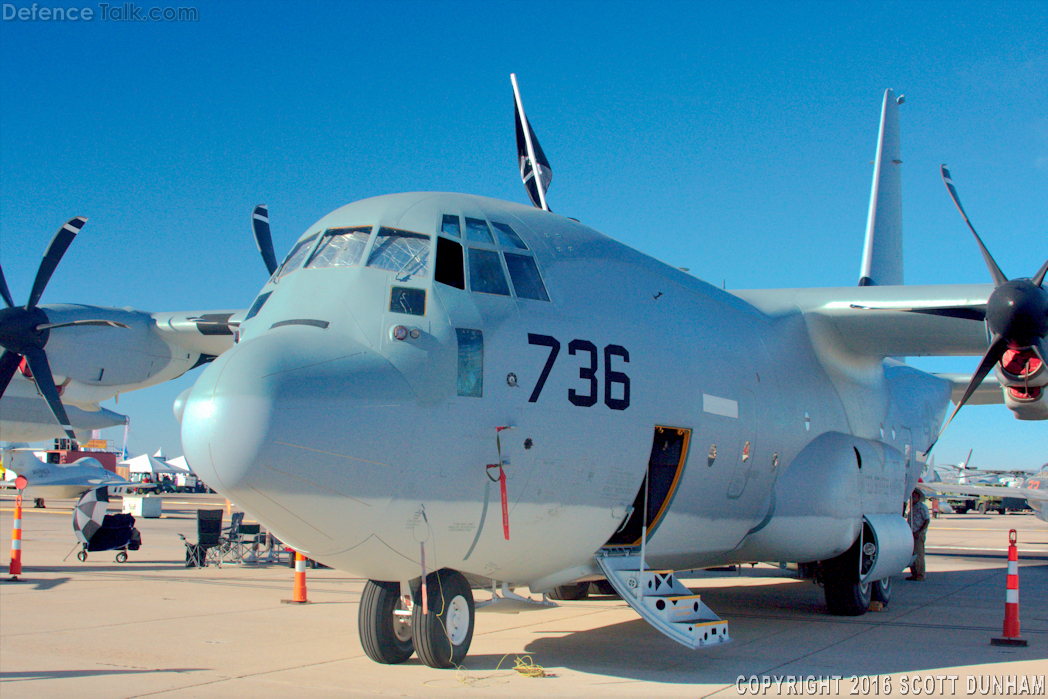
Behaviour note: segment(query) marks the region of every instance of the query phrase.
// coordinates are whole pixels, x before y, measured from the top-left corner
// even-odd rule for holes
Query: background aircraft
[[[138,489],[148,489],[156,486],[133,483],[105,469],[97,459],[88,457],[82,458],[71,464],[53,464],[42,462],[26,447],[3,449],[4,479],[2,483],[4,488],[19,489],[20,477],[24,478],[23,497],[34,499],[56,498],[61,499],[76,498],[89,490],[108,485],[112,494],[122,494],[128,486]]]

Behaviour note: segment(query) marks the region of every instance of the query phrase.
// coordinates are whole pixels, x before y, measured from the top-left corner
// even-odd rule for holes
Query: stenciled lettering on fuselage
[[[598,375],[600,353],[595,343],[582,339],[572,339],[568,345],[568,355],[580,357],[584,363],[579,366],[580,390],[569,388],[566,398],[574,405],[580,407],[592,407],[599,402],[601,381]],[[613,369],[613,360],[617,357],[624,364],[629,364],[630,358],[628,350],[618,344],[608,344],[603,349],[603,403],[612,410],[626,410],[630,405],[630,379],[627,373]],[[548,356],[529,399],[531,403],[537,402],[560,353],[561,342],[552,336],[528,333],[529,345],[541,346],[549,348]],[[588,389],[580,388],[588,383]],[[588,354],[588,364],[584,361]]]

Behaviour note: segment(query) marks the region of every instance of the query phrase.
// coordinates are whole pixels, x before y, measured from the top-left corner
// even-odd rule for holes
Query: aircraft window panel
[[[437,243],[434,276],[435,281],[460,289],[465,290],[464,259],[463,248],[460,243],[438,236]]]
[[[429,267],[430,237],[427,235],[387,228],[380,228],[366,266],[402,274],[402,279],[412,276],[428,277]]]
[[[460,220],[458,215],[448,215],[444,214],[442,219],[441,232],[456,238],[461,238]]]
[[[494,240],[485,220],[466,217],[465,221],[466,223],[466,238],[468,242],[475,242],[493,244]]]
[[[505,254],[506,263],[516,295],[520,298],[543,301],[550,301],[534,259],[530,256],[507,252]]]
[[[495,230],[501,245],[505,247],[512,247],[520,249],[527,250],[527,246],[515,231],[508,224],[492,222],[492,226]]]
[[[305,258],[319,234],[318,232],[297,243],[288,255],[281,267],[277,272],[273,281],[277,281],[284,276],[298,268]]]
[[[363,226],[348,228],[333,228],[326,231],[319,245],[304,267],[308,268],[321,268],[345,266],[355,266],[359,263],[371,232],[371,226]]]
[[[272,293],[271,291],[260,295],[256,298],[245,317],[245,321],[249,320],[257,315]]]
[[[499,254],[495,251],[476,248],[469,248],[469,264],[470,286],[471,291],[501,295],[510,297],[510,291],[502,267]]]
[[[472,397],[483,397],[483,333],[479,330],[456,328],[458,347],[458,369],[457,392],[459,396]]]
[[[426,294],[425,290],[416,288],[393,286],[391,292],[390,305],[389,310],[392,312],[408,314],[419,316],[424,316],[426,303]]]

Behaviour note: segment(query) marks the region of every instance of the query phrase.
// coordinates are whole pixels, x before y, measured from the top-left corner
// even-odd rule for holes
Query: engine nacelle
[[[1007,350],[1001,360],[995,367],[995,373],[1002,386],[1005,405],[1021,420],[1048,420],[1048,389],[1048,368],[1030,348],[1021,350]]]

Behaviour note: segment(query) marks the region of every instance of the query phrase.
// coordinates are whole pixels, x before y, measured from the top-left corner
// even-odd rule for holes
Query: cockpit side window
[[[510,296],[510,292],[497,251],[470,247],[469,252],[469,267],[470,291]]]
[[[472,242],[492,244],[494,243],[492,236],[487,224],[485,220],[465,217],[466,227],[466,237],[467,241]]]
[[[379,230],[367,263],[368,267],[395,272],[401,280],[414,276],[425,277],[429,274],[430,236],[422,234],[382,227]]]
[[[443,237],[438,237],[437,241],[436,258],[434,277],[435,281],[461,290],[465,289],[463,250],[462,244]]]
[[[332,228],[325,231],[319,246],[304,267],[313,269],[320,268],[348,266],[355,266],[359,263],[371,232],[371,226]]]
[[[504,252],[505,259],[516,295],[520,298],[549,302],[549,298],[533,257],[509,252]]]
[[[310,250],[320,232],[311,235],[296,244],[288,255],[280,268],[276,273],[272,281],[276,282],[299,267]]]

